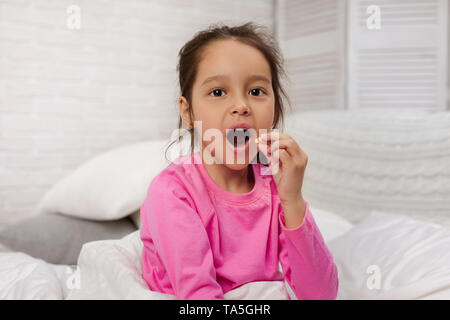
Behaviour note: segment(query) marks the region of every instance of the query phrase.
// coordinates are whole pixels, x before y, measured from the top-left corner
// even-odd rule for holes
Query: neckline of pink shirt
[[[226,190],[219,186],[213,179],[209,174],[201,160],[199,152],[198,152],[193,155],[197,161],[193,163],[195,163],[204,180],[207,185],[209,190],[212,191],[215,197],[230,203],[237,205],[247,205],[256,201],[261,198],[266,184],[263,180],[260,174],[260,169],[259,164],[251,164],[255,178],[255,182],[253,188],[250,192],[246,193],[234,193]]]

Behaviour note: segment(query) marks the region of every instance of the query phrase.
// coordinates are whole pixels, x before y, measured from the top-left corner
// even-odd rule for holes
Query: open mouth
[[[226,137],[229,143],[231,144],[236,148],[242,146],[243,146],[248,142],[250,138],[250,131],[244,128],[235,128],[233,129],[228,129]]]

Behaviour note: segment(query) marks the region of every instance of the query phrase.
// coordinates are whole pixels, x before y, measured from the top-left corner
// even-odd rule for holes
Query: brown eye
[[[221,89],[215,89],[209,93],[209,95],[213,94],[213,96],[216,96],[217,98],[217,95],[214,94],[219,94],[218,96],[222,96],[220,94],[221,92],[225,92]]]
[[[259,96],[265,93],[264,92],[262,89],[258,88],[255,88],[250,91],[254,96],[253,92],[254,93],[256,93],[256,96]],[[257,94],[260,93],[262,94]]]

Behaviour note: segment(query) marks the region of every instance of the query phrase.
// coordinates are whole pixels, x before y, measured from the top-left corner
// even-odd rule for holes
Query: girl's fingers
[[[281,150],[286,150],[291,156],[293,155],[293,151],[291,150],[290,149],[286,142],[281,140],[277,140],[279,141],[273,141],[268,148],[268,151],[269,155],[278,150],[283,149]]]
[[[287,149],[280,149],[279,156],[280,161],[281,159],[281,166],[287,168],[285,167],[290,167],[293,161],[293,158],[289,155],[288,151],[285,150]]]
[[[278,132],[272,132],[268,134],[262,134],[259,139],[260,140],[259,149],[263,151],[267,158],[272,160],[272,162],[278,162],[280,158],[283,163],[280,165],[284,165],[287,167],[297,164],[297,165],[302,166],[304,161],[307,161],[307,157],[293,138],[286,134],[282,134]],[[289,157],[284,156],[282,159],[279,154],[282,149]],[[278,154],[274,157],[274,153]]]
[[[279,139],[289,138],[291,137],[287,134],[276,131],[270,131],[272,132],[262,133],[258,138],[264,141],[269,141]]]
[[[295,160],[294,159],[286,148],[279,148],[279,143],[278,141],[273,143],[269,149],[268,156],[266,156],[269,162],[269,166],[270,166],[277,169],[280,167],[291,167]]]
[[[286,150],[287,149],[279,149],[279,152],[277,152],[277,155],[272,155],[269,159],[269,166],[271,170],[274,175],[281,174],[282,170],[291,167],[293,164],[293,159]]]
[[[297,156],[301,156],[301,150],[297,143],[289,136],[285,134],[280,134],[278,138],[274,136],[271,136],[266,139],[266,137],[262,135],[260,138],[261,143],[258,145],[263,149],[267,149],[267,153],[270,155],[274,150],[279,149],[285,149],[293,157]],[[263,148],[266,147],[268,148]]]
[[[275,139],[279,139],[280,137],[284,135],[285,134],[275,131],[272,132],[264,133],[259,136],[259,140],[262,142],[269,142]]]

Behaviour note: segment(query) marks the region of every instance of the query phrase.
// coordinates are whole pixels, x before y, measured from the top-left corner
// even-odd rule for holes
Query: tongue
[[[235,146],[235,147],[244,145],[248,139],[247,136],[247,132],[242,130],[236,130],[238,131],[232,130],[230,130],[227,136],[227,140],[233,145]]]

